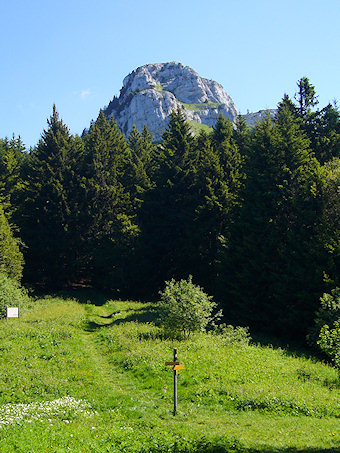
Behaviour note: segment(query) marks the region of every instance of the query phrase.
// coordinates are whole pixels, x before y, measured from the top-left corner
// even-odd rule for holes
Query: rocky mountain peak
[[[114,119],[126,135],[130,133],[134,123],[140,131],[146,124],[155,141],[159,141],[168,123],[169,116],[172,110],[179,108],[183,110],[194,131],[199,129],[213,127],[220,113],[235,123],[237,112],[234,102],[219,83],[200,77],[196,71],[189,67],[177,62],[164,63],[150,64],[139,67],[125,77],[119,97],[115,97],[104,111],[107,116],[113,115]]]

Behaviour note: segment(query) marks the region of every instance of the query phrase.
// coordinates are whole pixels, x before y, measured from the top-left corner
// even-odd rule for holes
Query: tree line
[[[294,100],[285,95],[279,104],[275,119],[266,118],[250,130],[240,116],[235,127],[221,115],[212,131],[194,136],[181,110],[172,113],[161,143],[155,145],[146,127],[140,132],[135,126],[127,139],[112,118],[107,118],[102,111],[83,137],[72,135],[55,108],[37,145],[27,152],[20,138],[0,139],[0,270],[20,281],[23,272],[23,284],[55,290],[75,283],[113,290],[118,297],[155,298],[166,280],[186,278],[190,276],[219,302],[227,319],[234,323],[281,335],[303,336],[311,325],[321,295],[340,285],[340,117],[336,104],[317,109],[317,97],[313,86],[305,76],[297,83],[297,93]]]

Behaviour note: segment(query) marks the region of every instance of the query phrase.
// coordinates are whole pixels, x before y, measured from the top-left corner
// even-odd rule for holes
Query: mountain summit
[[[177,62],[148,64],[136,69],[125,78],[119,97],[115,97],[103,111],[108,116],[112,115],[120,128],[126,135],[130,133],[134,123],[140,131],[146,124],[155,141],[159,141],[167,125],[171,111],[178,108],[182,108],[194,131],[195,130],[214,126],[220,113],[235,123],[237,112],[234,102],[219,83],[200,77],[198,73],[189,67]]]

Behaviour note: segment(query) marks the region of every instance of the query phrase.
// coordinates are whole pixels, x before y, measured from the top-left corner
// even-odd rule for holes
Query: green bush
[[[319,337],[318,344],[322,351],[326,353],[330,357],[336,368],[340,369],[340,319],[334,322],[332,329],[328,325],[324,325],[321,330]]]
[[[248,345],[251,339],[249,332],[249,328],[245,327],[237,326],[235,327],[231,325],[222,324],[215,327],[214,333],[222,337],[224,342],[227,346],[238,345],[244,345],[242,346]]]
[[[332,328],[335,322],[339,319],[340,315],[340,288],[335,288],[329,293],[324,293],[320,300],[320,307],[316,314],[313,327],[310,331],[307,337],[307,341],[309,345],[313,347],[317,346],[319,341],[320,335],[322,328],[326,325]]]
[[[221,316],[221,311],[213,315],[213,311],[218,304],[212,301],[212,297],[207,295],[200,287],[192,283],[192,275],[186,280],[183,279],[177,282],[173,279],[170,281],[166,282],[164,291],[160,292],[161,298],[158,305],[159,320],[164,329],[167,334],[180,335],[187,337],[194,331],[204,331],[208,325]]]
[[[26,292],[15,280],[11,279],[4,274],[0,272],[0,318],[6,317],[6,306],[16,306],[24,307],[29,304],[29,298]]]

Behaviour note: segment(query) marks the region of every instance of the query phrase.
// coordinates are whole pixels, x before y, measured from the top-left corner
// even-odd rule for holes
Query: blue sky
[[[237,0],[95,0],[0,0],[1,25],[0,30],[0,137],[20,135],[28,147],[37,143],[55,104],[61,116],[72,132],[80,134],[98,114],[100,108],[108,104],[114,95],[118,95],[124,77],[138,66],[149,63],[178,61],[195,69],[201,76],[218,81],[231,96],[241,113],[275,107],[285,92],[293,96],[296,89],[296,81],[306,75],[316,88],[321,108],[336,98],[340,103],[340,0]]]

